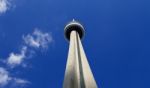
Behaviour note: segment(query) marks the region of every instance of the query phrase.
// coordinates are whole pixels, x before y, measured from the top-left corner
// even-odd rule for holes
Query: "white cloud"
[[[23,41],[24,43],[20,46],[23,46],[19,52],[19,53],[12,52],[10,53],[8,59],[7,57],[6,61],[2,61],[5,63],[6,67],[13,69],[15,67],[20,65],[24,67],[29,67],[23,62],[27,59],[25,58],[29,58],[33,56],[34,53],[35,55],[35,48],[38,49],[46,49],[48,48],[48,44],[52,43],[53,39],[51,35],[48,33],[41,32],[41,31],[37,29],[35,30],[34,31],[34,32],[25,36],[23,36]],[[26,80],[15,77],[12,77],[12,74],[15,75],[12,73],[9,73],[9,69],[7,72],[6,68],[0,67],[0,88],[1,88],[5,87],[10,86],[9,88],[17,88],[15,87],[23,88],[21,87],[25,88],[22,86],[27,86],[25,85],[30,83],[30,82]]]
[[[6,87],[4,86],[11,84],[17,86],[25,85],[31,83],[29,81],[22,79],[14,77],[11,77],[10,74],[5,68],[1,67],[0,68],[0,88],[2,87]]]
[[[7,84],[10,79],[10,76],[9,78],[8,73],[4,68],[0,67],[0,86],[3,86]]]
[[[15,83],[20,84],[26,84],[31,83],[29,81],[17,78],[14,78]]]
[[[21,52],[22,53],[18,54],[11,53],[7,60],[7,64],[8,64],[12,67],[17,66],[15,65],[20,65],[25,57],[27,57],[25,55],[27,51],[27,47],[24,46],[21,50]]]
[[[10,53],[9,57],[8,57],[6,62],[10,67],[14,68],[15,66],[22,65],[24,67],[26,66],[23,62],[25,59],[34,56],[32,55],[36,53],[35,52],[33,48],[40,49],[44,49],[48,48],[48,44],[52,42],[53,41],[52,36],[48,33],[41,32],[40,30],[36,29],[35,29],[33,33],[29,34],[28,34],[25,36],[23,36],[23,42],[24,42],[23,46],[20,51],[20,53],[13,53],[15,52]],[[28,48],[31,47],[31,49]]]
[[[31,34],[26,35],[28,36],[23,36],[24,42],[25,40],[25,44],[31,47],[36,48],[40,48],[44,49],[48,47],[49,46],[47,45],[53,41],[52,36],[48,33],[44,33],[37,29],[35,29],[35,31]]]
[[[10,4],[8,0],[0,0],[0,14],[3,13],[5,13],[9,8]]]

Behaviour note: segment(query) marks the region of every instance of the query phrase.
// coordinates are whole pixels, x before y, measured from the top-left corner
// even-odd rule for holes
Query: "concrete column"
[[[72,30],[70,34],[70,43],[68,57],[66,68],[65,76],[64,81],[63,88],[97,88],[97,86],[91,70],[89,65],[84,51],[81,42],[78,32],[76,30]]]

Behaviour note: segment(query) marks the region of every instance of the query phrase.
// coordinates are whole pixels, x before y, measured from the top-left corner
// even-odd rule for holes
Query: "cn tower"
[[[98,88],[95,80],[91,70],[86,56],[81,42],[81,38],[82,40],[85,34],[85,31],[83,26],[78,22],[74,20],[69,23],[68,23],[64,29],[65,36],[66,38],[69,42],[70,46],[69,45],[69,50],[67,62],[65,74],[63,86],[63,88]]]

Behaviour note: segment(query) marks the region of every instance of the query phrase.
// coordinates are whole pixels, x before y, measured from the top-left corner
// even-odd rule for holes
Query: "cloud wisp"
[[[22,36],[23,40],[22,39],[23,43],[23,44],[20,45],[22,46],[21,49],[20,48],[19,53],[11,52],[8,57],[5,61],[2,61],[5,63],[6,67],[0,67],[0,88],[4,88],[8,86],[10,86],[12,88],[16,88],[16,87],[25,85],[30,83],[29,81],[16,77],[12,77],[12,73],[9,72],[9,69],[13,70],[15,67],[20,66],[24,66],[22,67],[26,66],[25,61],[26,60],[30,60],[26,58],[29,58],[29,56],[33,56],[34,53],[35,55],[36,50],[39,50],[48,49],[48,45],[53,42],[53,39],[51,34],[49,33],[43,32],[38,29],[35,29],[32,33],[25,35]]]
[[[7,59],[7,64],[10,64],[8,65],[13,67],[22,63],[24,58],[27,57],[25,55],[27,51],[27,47],[22,47],[21,52],[20,54],[16,54],[12,52]]]
[[[17,86],[24,85],[29,83],[31,83],[26,80],[20,79],[21,78],[11,77],[10,74],[5,68],[1,67],[0,68],[0,88],[5,86],[9,84],[13,84],[14,85],[15,84]]]
[[[48,48],[48,44],[52,43],[53,40],[51,35],[48,33],[41,32],[39,29],[35,29],[33,33],[25,35],[23,35],[23,40],[24,44],[21,46],[23,46],[20,51],[21,52],[17,54],[17,53],[12,52],[7,59],[7,64],[12,67],[13,67],[23,64],[24,59],[27,58],[29,57],[27,56],[33,56],[31,52],[34,52],[34,48],[35,49],[41,50],[46,49]],[[29,52],[28,54],[26,53]]]
[[[27,45],[34,48],[42,48],[43,49],[48,48],[48,44],[52,42],[53,41],[52,36],[48,33],[44,33],[37,29],[35,29],[35,31],[31,34],[26,35],[28,36],[23,36],[23,39],[26,45]]]
[[[7,84],[10,79],[10,77],[8,75],[8,70],[7,72],[4,68],[0,67],[0,86],[3,86]]]
[[[4,13],[9,9],[10,5],[9,1],[7,0],[0,0],[0,14]]]

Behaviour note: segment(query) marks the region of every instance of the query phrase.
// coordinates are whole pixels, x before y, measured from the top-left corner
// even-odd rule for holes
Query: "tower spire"
[[[75,21],[74,17],[72,21],[74,22]]]
[[[73,21],[66,25],[65,30],[65,36],[66,38],[70,43],[68,57],[66,69],[64,81],[63,88],[97,88],[97,85],[94,78],[91,70],[89,65],[84,51],[83,48],[81,41],[82,37],[83,39],[84,33],[84,29],[82,25],[78,22],[73,20]]]

